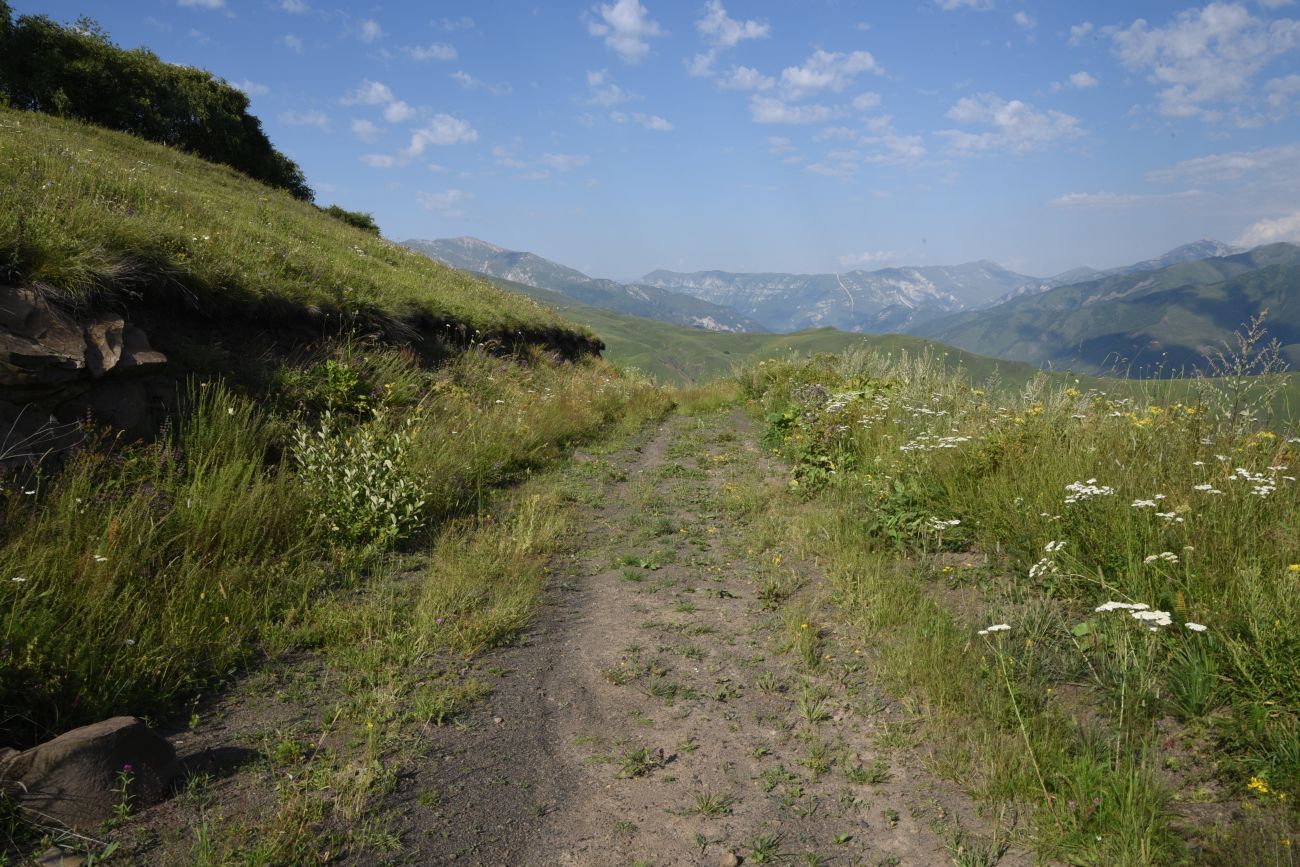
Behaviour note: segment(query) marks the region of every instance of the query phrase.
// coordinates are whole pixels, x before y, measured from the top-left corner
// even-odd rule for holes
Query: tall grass
[[[1083,863],[1162,863],[1183,857],[1170,798],[1179,791],[1170,743],[1208,744],[1189,759],[1241,795],[1252,808],[1278,815],[1272,846],[1282,854],[1295,819],[1288,806],[1300,793],[1300,685],[1295,662],[1300,646],[1300,471],[1297,438],[1266,426],[1244,426],[1233,394],[1205,380],[1186,403],[1143,398],[1138,383],[1125,384],[1122,397],[1042,378],[1012,392],[947,373],[931,360],[861,353],[809,362],[764,364],[741,375],[742,386],[765,410],[771,444],[794,462],[793,489],[820,504],[819,548],[847,609],[877,645],[883,677],[941,721],[934,731],[937,763],[985,798],[1031,805],[1036,839],[1045,854]],[[992,567],[980,569],[958,551],[990,554]],[[1194,845],[1214,845],[1208,831]],[[980,631],[1005,622],[1010,630]]]
[[[292,389],[255,402],[217,383],[193,388],[184,420],[152,446],[83,449],[59,471],[31,486],[5,487],[0,567],[0,726],[16,740],[30,741],[109,714],[166,714],[259,652],[268,630],[299,617],[327,589],[363,581],[375,556],[405,536],[407,545],[421,545],[449,517],[473,513],[490,488],[522,477],[558,457],[567,445],[665,411],[667,399],[657,387],[596,362],[579,365],[521,364],[471,352],[438,371],[427,371],[392,350],[352,346],[331,361],[355,373],[361,386],[339,412],[336,438],[373,428],[376,438],[398,423],[413,439],[399,479],[425,492],[415,521],[395,533],[339,533],[321,508],[321,489],[291,460],[295,431],[318,429],[321,364],[279,378]],[[339,459],[364,476],[367,454],[339,452]],[[338,496],[372,497],[376,491],[359,489]]]
[[[551,310],[527,298],[504,291],[323,214],[313,206],[224,167],[125,134],[46,115],[0,108],[0,271],[0,282],[16,285],[39,284],[70,303],[84,303],[102,294],[120,297],[149,292],[176,302],[228,307],[269,302],[322,308],[356,316],[421,314],[487,333],[534,327],[579,333]]]

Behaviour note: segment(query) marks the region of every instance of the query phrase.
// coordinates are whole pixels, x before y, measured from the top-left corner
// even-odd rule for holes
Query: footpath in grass
[[[772,532],[764,506],[785,485],[781,467],[761,454],[744,414],[727,411],[669,418],[627,441],[578,452],[572,461],[495,500],[473,524],[449,529],[427,557],[409,558],[384,584],[333,602],[302,625],[317,641],[245,681],[175,734],[185,752],[227,751],[235,761],[198,773],[173,802],[140,815],[117,832],[138,864],[435,863],[657,864],[716,863],[732,855],[754,864],[801,858],[801,863],[993,863],[1015,829],[980,815],[952,786],[937,784],[912,758],[916,725],[910,713],[875,689],[867,658],[837,624],[818,572]],[[461,585],[462,575],[497,603],[474,614],[429,596],[428,586]],[[410,613],[427,605],[442,606],[431,621]],[[544,576],[547,586],[534,613],[532,599]],[[512,635],[507,647],[484,649]]]

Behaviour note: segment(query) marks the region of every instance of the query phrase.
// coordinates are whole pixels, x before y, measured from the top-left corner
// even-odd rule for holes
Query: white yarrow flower
[[[1206,626],[1198,623],[1188,622],[1184,624],[1185,628],[1195,632],[1204,632],[1208,629]]]

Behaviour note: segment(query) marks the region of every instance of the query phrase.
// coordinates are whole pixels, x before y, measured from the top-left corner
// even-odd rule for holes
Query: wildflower
[[[1172,622],[1171,616],[1168,612],[1156,610],[1140,610],[1131,612],[1131,616],[1135,619],[1145,623],[1153,623],[1158,626],[1169,626]]]
[[[1163,560],[1172,563],[1177,563],[1179,559],[1176,554],[1166,551],[1159,554],[1150,555],[1144,558],[1144,564],[1149,564],[1159,560]]]
[[[1206,626],[1198,623],[1191,622],[1187,622],[1183,625],[1188,629],[1195,632],[1204,632],[1208,629]]]
[[[1269,794],[1271,790],[1267,782],[1263,779],[1257,776],[1253,776],[1246,787],[1263,795]]]
[[[809,624],[807,623],[802,623],[800,628],[805,630],[809,628]]]
[[[993,633],[1005,631],[1009,631],[1011,628],[1010,624],[1003,623],[1001,624],[996,624],[989,627],[978,632],[979,635],[987,635]]]
[[[1215,488],[1210,484],[1201,484],[1194,486],[1194,490],[1215,495],[1222,494],[1222,491]]]
[[[1294,573],[1300,572],[1300,564],[1288,564],[1287,571]]]
[[[107,557],[99,554],[93,555],[94,561],[100,563],[105,562],[109,559]]]
[[[135,646],[136,642],[134,639],[126,639],[125,644],[129,647]]]
[[[1066,490],[1071,493],[1065,498],[1065,504],[1071,504],[1096,497],[1113,495],[1114,491],[1112,487],[1096,485],[1097,479],[1093,478],[1083,482],[1077,481],[1066,486]]]
[[[1066,542],[1062,540],[1063,541],[1049,541],[1045,547],[1044,550],[1049,553],[1055,553],[1061,550],[1065,546]]]
[[[366,726],[368,730],[374,729],[374,725],[373,721],[367,721]]]
[[[29,579],[25,576],[19,576],[14,576],[10,579],[12,583],[13,582],[20,583],[25,582]]]
[[[1097,612],[1108,612],[1118,610],[1140,611],[1150,607],[1143,603],[1127,603],[1115,601],[1109,601],[1097,606],[1094,610]]]

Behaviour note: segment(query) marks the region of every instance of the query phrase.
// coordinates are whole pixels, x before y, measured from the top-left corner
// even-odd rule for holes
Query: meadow
[[[1279,380],[1200,380],[1178,386],[1183,400],[1166,402],[1167,383],[1130,383],[1104,390],[1041,377],[1012,389],[950,373],[934,359],[860,352],[806,361],[766,361],[739,374],[743,392],[762,415],[770,447],[793,465],[788,499],[809,504],[804,517],[784,520],[770,511],[768,538],[790,535],[828,570],[830,594],[855,632],[871,645],[878,676],[914,713],[913,742],[939,774],[959,782],[992,812],[1024,833],[1041,856],[1084,864],[1179,863],[1189,859],[1220,864],[1290,864],[1300,780],[1300,682],[1296,677],[1300,568],[1298,436],[1267,416]]]

